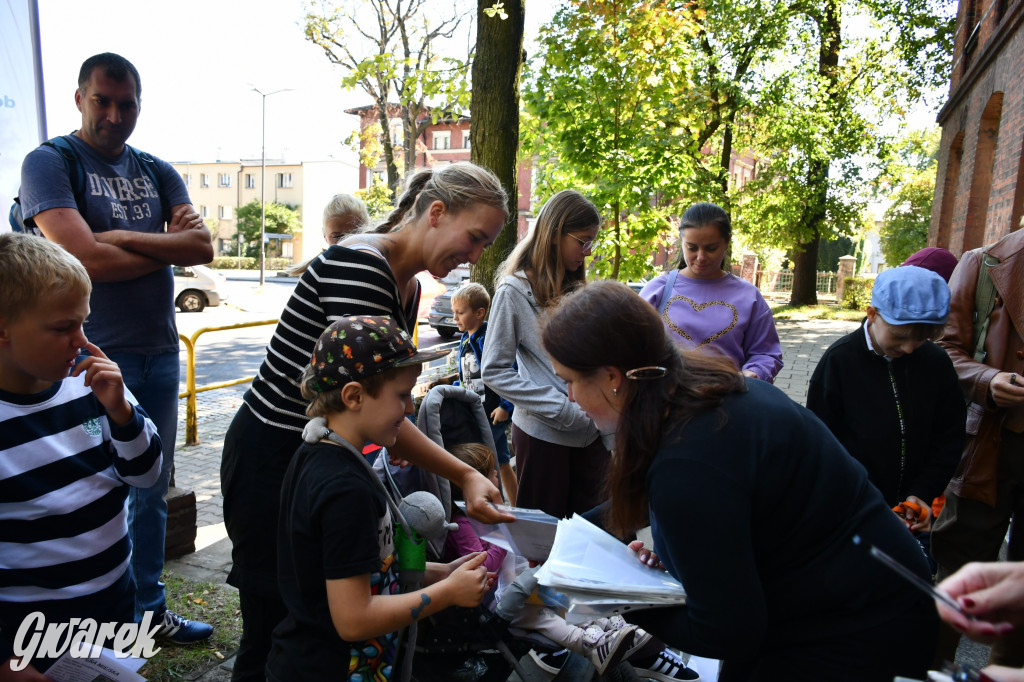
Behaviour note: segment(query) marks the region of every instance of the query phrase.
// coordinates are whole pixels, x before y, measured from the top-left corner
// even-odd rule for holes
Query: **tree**
[[[606,228],[599,233],[592,270],[598,277],[637,278],[649,274],[651,257],[665,243],[669,217],[695,179],[694,146],[699,143],[686,132],[699,129],[704,110],[693,102],[700,98],[687,74],[695,52],[691,42],[698,29],[689,10],[667,2],[634,3],[623,0],[576,0],[566,3],[540,35],[540,54],[522,98],[531,119],[530,151],[535,153],[538,191],[542,199],[564,188],[576,188],[592,199],[604,216]]]
[[[510,0],[489,7],[486,0],[479,0],[477,22],[477,46],[472,68],[472,124],[470,130],[472,162],[489,169],[497,175],[508,195],[509,219],[493,245],[484,251],[479,261],[471,270],[471,278],[492,292],[496,270],[515,246],[518,236],[518,188],[519,106],[525,12],[525,0]]]
[[[880,231],[882,253],[890,266],[894,266],[905,261],[909,256],[927,245],[928,234],[935,186],[937,164],[934,163],[927,168],[918,172],[904,183],[892,197],[892,203],[885,213]]]
[[[243,235],[244,253],[246,257],[259,258],[261,250],[259,242],[261,223],[261,209],[259,200],[255,199],[237,210],[237,231]],[[265,208],[266,234],[294,234],[301,226],[298,212],[291,207],[280,203],[268,202]]]
[[[405,168],[414,168],[419,135],[442,114],[467,108],[469,96],[465,61],[448,57],[438,57],[436,44],[452,37],[467,14],[460,1],[420,0],[366,0],[342,2],[339,6],[324,0],[309,4],[305,18],[305,38],[321,47],[328,59],[347,70],[341,85],[347,88],[359,87],[372,98],[381,131],[382,150],[387,169],[388,185],[394,193],[401,180],[393,143],[388,133],[396,103],[402,121]],[[431,109],[431,117],[420,118],[431,98],[441,102]]]

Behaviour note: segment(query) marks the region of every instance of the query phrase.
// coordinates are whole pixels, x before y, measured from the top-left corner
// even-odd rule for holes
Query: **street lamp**
[[[265,114],[266,98],[272,95],[293,90],[289,88],[281,89],[267,93],[262,92],[258,88],[254,87],[251,89],[261,95],[262,99],[262,125],[261,148],[261,217],[260,240],[259,244],[260,252],[260,267],[259,284],[261,288],[264,284],[265,280],[265,175]]]

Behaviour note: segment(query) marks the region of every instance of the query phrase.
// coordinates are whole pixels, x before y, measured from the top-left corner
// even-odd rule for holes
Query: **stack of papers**
[[[684,605],[687,598],[682,585],[667,572],[641,564],[635,553],[619,540],[575,514],[572,519],[558,520],[555,539],[547,560],[537,573],[539,584],[564,595],[560,604],[566,608],[566,620],[575,623],[644,608]]]

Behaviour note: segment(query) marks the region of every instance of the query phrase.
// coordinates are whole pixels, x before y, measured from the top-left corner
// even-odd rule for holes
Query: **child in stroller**
[[[603,618],[578,626],[569,624],[550,608],[526,601],[535,586],[534,569],[528,569],[506,587],[496,608],[493,595],[485,599],[482,606],[495,611],[519,643],[537,644],[545,656],[530,652],[540,668],[556,675],[571,651],[585,657],[600,676],[615,670],[627,659],[632,663],[636,676],[666,682],[673,680],[700,680],[699,674],[687,667],[681,656],[645,631],[627,623],[621,617]],[[430,390],[421,405],[416,423],[427,435],[498,484],[497,459],[489,443],[491,432],[478,395],[459,387],[440,385]],[[451,508],[451,499],[461,497],[460,490],[427,473],[404,470],[398,475],[406,479],[397,485],[406,493],[412,490],[407,485],[416,484],[438,494],[458,529],[449,532],[440,550],[439,560],[482,550],[489,554],[485,562],[488,572],[497,572],[506,560],[505,550],[481,540],[458,508]],[[433,628],[421,628],[417,651],[430,651],[480,635],[480,613],[467,609],[455,609],[433,617]],[[514,556],[506,559],[513,564]]]

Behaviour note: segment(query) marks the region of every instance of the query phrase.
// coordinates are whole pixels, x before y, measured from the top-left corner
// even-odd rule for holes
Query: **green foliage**
[[[693,84],[687,72],[694,53],[690,41],[697,30],[689,10],[675,8],[664,2],[638,4],[612,0],[573,1],[565,4],[540,34],[540,54],[525,77],[523,126],[525,154],[536,158],[535,181],[540,201],[564,188],[576,188],[589,197],[601,211],[605,222],[595,247],[594,275],[604,278],[636,278],[647,275],[653,252],[676,239],[668,219],[675,212],[695,177],[693,139],[686,130],[704,117],[692,103]]]
[[[836,272],[838,270],[839,258],[846,255],[853,255],[857,247],[851,239],[847,237],[840,237],[829,241],[823,241],[820,246],[818,256],[818,271]]]
[[[368,187],[364,189],[356,190],[353,195],[363,200],[372,219],[379,220],[383,218],[394,208],[392,191],[388,184],[378,177],[374,177],[372,184]]]
[[[244,236],[243,256],[259,258],[260,254],[261,207],[259,201],[255,199],[237,210],[237,231]],[[272,202],[265,204],[265,233],[292,234],[298,230],[301,226],[298,212],[287,205]]]
[[[927,168],[912,175],[891,197],[892,203],[885,213],[880,231],[881,241],[880,246],[888,265],[893,266],[899,265],[911,255],[927,245],[928,232],[931,216],[935,185],[937,164],[933,164]]]
[[[508,20],[508,15],[504,8],[504,2],[496,2],[493,6],[482,8],[485,15],[491,18],[495,17],[496,15],[502,20]]]
[[[244,256],[240,259],[232,256],[219,256],[214,258],[209,267],[216,269],[226,269],[259,270],[259,257],[252,257]],[[284,270],[290,267],[294,264],[291,259],[287,258],[274,257],[266,259],[266,269],[269,271]]]
[[[844,281],[845,288],[842,298],[842,306],[848,309],[860,311],[864,311],[871,301],[874,279],[865,277],[847,277]]]
[[[451,39],[464,18],[470,14],[467,2],[458,0],[450,5],[419,0],[327,0],[307,5],[304,29],[306,39],[321,48],[329,61],[345,70],[341,85],[347,89],[359,88],[372,98],[378,117],[383,111],[385,119],[400,116],[402,120],[405,167],[414,168],[417,138],[429,123],[436,123],[442,114],[468,111],[470,98],[468,72],[469,60],[440,55],[445,41]],[[400,172],[395,163],[398,156],[387,131],[380,127],[379,138],[388,173],[388,185],[397,188]],[[432,105],[430,116],[424,119],[421,115],[429,101]],[[391,105],[396,103],[400,111],[396,113]]]

